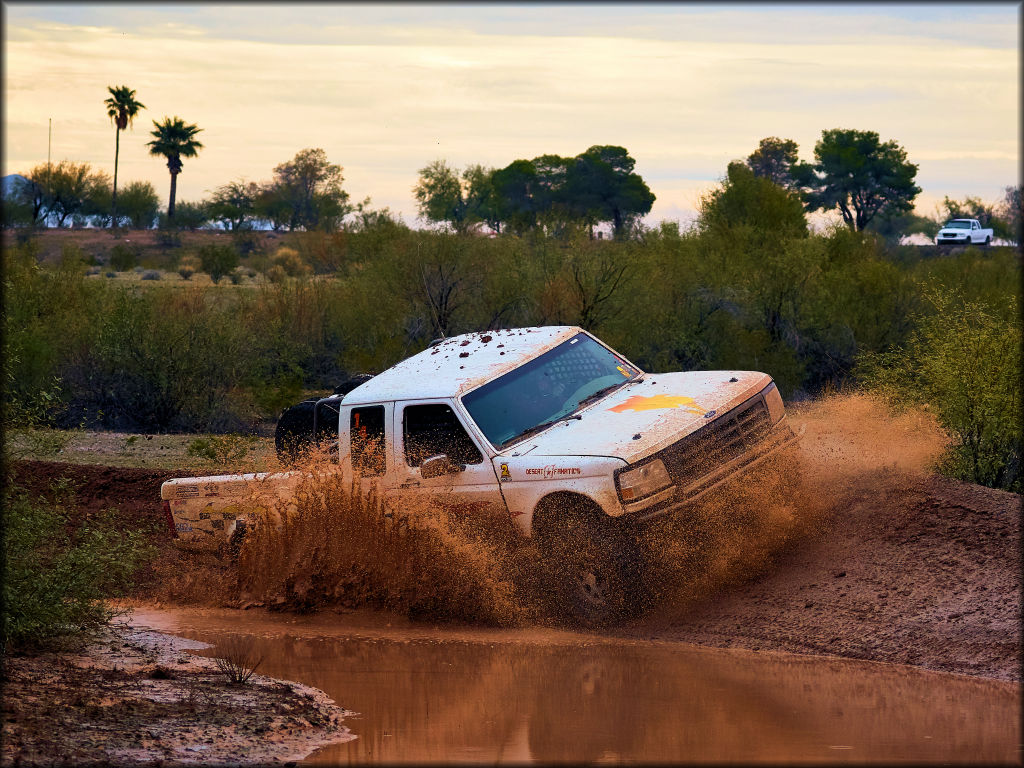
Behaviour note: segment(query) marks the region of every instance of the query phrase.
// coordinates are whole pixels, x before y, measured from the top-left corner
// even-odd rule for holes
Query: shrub
[[[182,241],[180,232],[176,230],[162,227],[156,232],[156,240],[158,245],[162,248],[166,249],[180,247]]]
[[[194,438],[185,449],[188,456],[199,458],[203,458],[220,463],[225,464],[240,460],[246,456],[251,448],[255,445],[256,437],[248,435],[224,435]]]
[[[292,277],[309,276],[313,271],[311,266],[305,262],[297,251],[286,246],[282,246],[277,249],[271,259],[272,265],[280,267],[287,276]]]
[[[249,680],[263,661],[263,657],[257,654],[252,638],[240,637],[235,636],[217,644],[217,656],[214,660],[218,670],[225,675],[230,683],[239,685],[244,684]]]
[[[214,283],[218,283],[221,277],[232,272],[238,266],[239,260],[238,252],[230,245],[208,244],[200,247],[199,256],[203,271],[207,272]]]
[[[74,528],[71,521],[74,496],[64,486],[56,502],[15,494],[10,488],[5,494],[5,577],[3,583],[4,610],[2,624],[2,643],[4,650],[37,648],[65,641],[72,641],[103,626],[118,613],[103,601],[123,594],[138,566],[153,555],[154,549],[143,543],[139,534],[120,530],[109,515],[93,519]]]
[[[955,441],[939,469],[958,479],[1018,492],[1023,487],[1020,472],[1022,434],[1020,321],[1015,298],[1009,298],[1002,312],[976,301],[964,301],[954,293],[932,289],[925,296],[933,312],[917,317],[917,327],[905,344],[883,354],[861,356],[860,367],[868,386],[886,396],[893,404],[927,403],[942,424],[952,435]]]
[[[245,257],[262,250],[263,242],[259,234],[252,231],[243,229],[232,232],[232,242],[236,250]]]
[[[132,270],[137,264],[140,249],[123,243],[118,243],[110,250],[109,259],[110,267],[115,270],[121,272]]]
[[[185,255],[179,263],[178,273],[184,280],[189,280],[193,274],[201,269],[201,262],[196,256],[190,255]]]

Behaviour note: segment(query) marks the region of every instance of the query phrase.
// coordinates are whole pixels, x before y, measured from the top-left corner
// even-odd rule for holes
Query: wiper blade
[[[562,417],[536,425],[527,429],[515,436],[505,441],[502,445],[503,447],[513,442],[537,433],[554,425],[563,420],[566,417]]]
[[[578,402],[577,409],[584,405],[599,399],[611,391],[623,386],[623,384],[628,382],[623,382],[610,385],[601,389],[600,389]]]

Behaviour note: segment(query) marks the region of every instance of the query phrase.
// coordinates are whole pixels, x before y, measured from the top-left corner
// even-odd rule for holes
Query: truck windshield
[[[499,449],[532,432],[538,431],[571,415],[586,403],[616,389],[639,376],[641,372],[584,333],[580,334],[495,380],[463,396],[462,401],[469,413],[491,443]]]
[[[970,221],[964,220],[953,220],[946,223],[944,228],[949,229],[971,229],[972,225]]]

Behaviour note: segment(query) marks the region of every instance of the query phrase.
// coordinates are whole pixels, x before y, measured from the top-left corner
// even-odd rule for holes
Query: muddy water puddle
[[[345,722],[358,739],[328,747],[306,759],[313,764],[432,762],[542,763],[561,762],[884,762],[1019,763],[1022,754],[1020,685],[865,662],[698,648],[671,642],[631,640],[542,629],[502,630],[437,628],[375,613],[302,617],[253,611],[199,610],[177,611],[136,610],[133,622],[215,644],[244,634],[264,658],[260,673],[318,687],[355,715]]]

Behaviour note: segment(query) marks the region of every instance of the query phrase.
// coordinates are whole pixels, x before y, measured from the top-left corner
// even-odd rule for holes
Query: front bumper
[[[631,521],[642,522],[666,515],[672,514],[689,506],[712,491],[744,474],[767,459],[799,441],[806,430],[806,425],[802,425],[798,431],[794,432],[783,419],[757,447],[746,452],[684,487],[674,486],[656,495],[656,503],[628,516]]]

